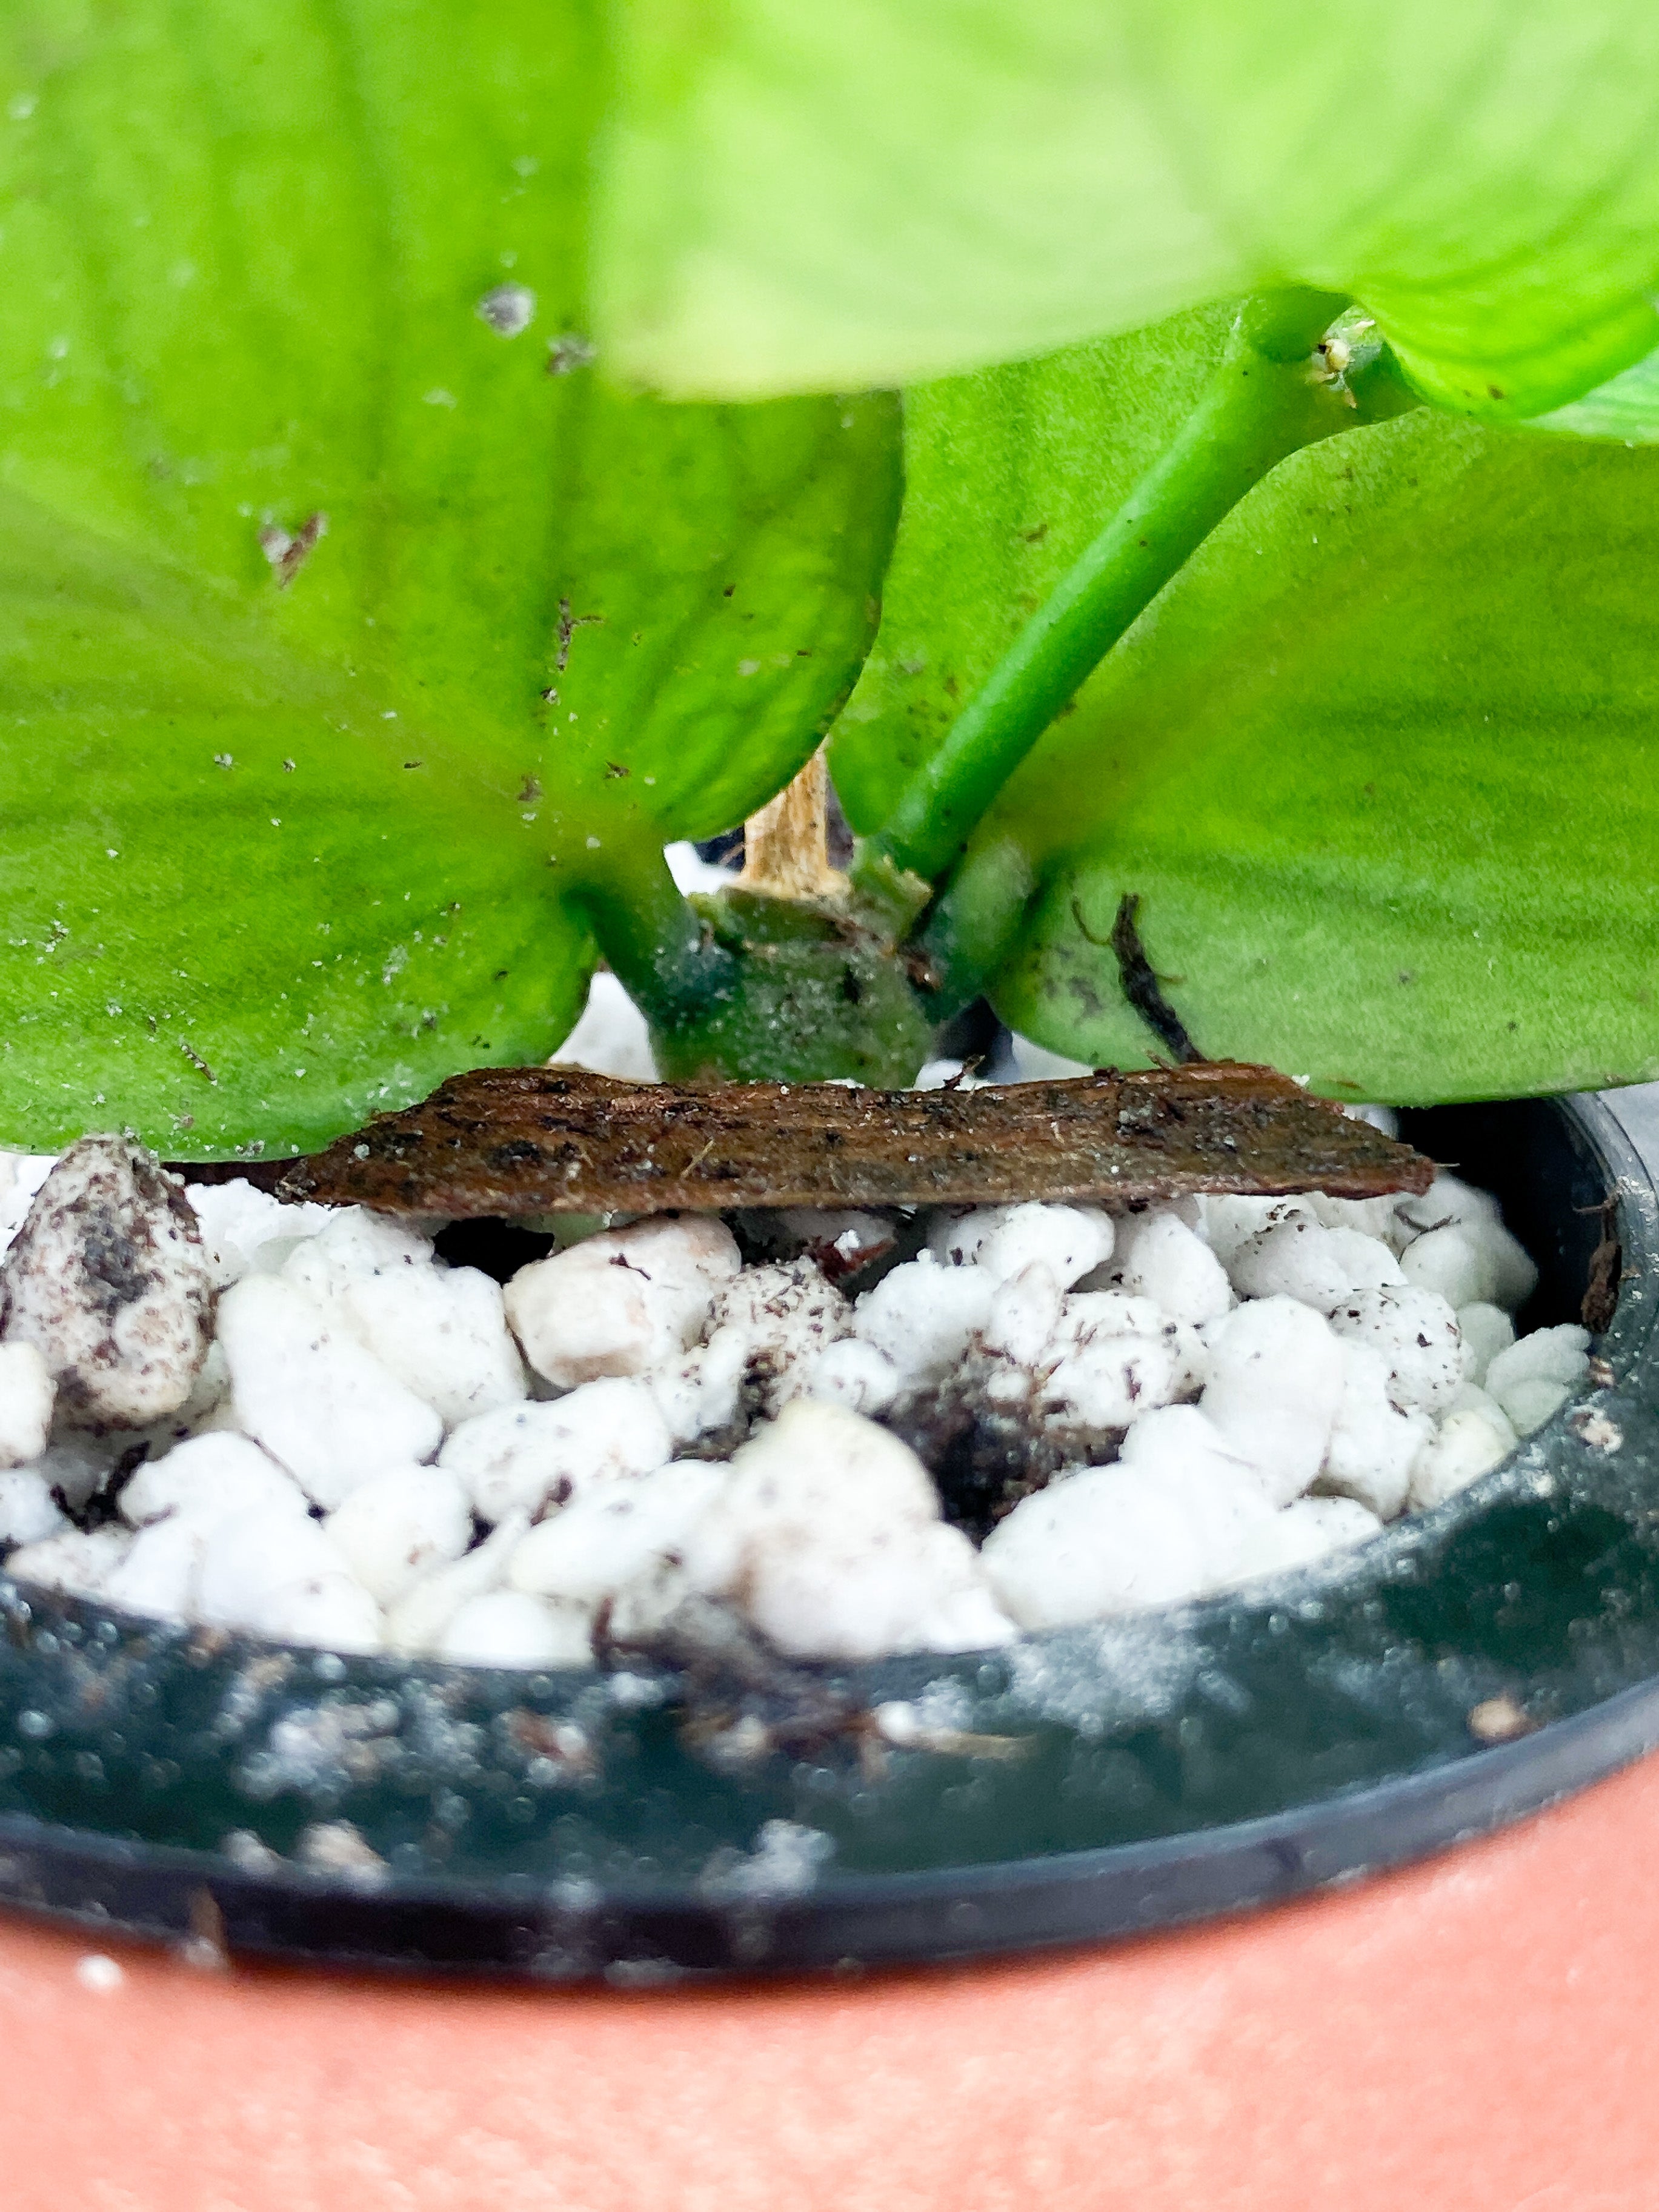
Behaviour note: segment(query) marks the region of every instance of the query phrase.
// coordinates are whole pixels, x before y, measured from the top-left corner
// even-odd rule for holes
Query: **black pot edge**
[[[12,1817],[0,1817],[0,1902],[27,1917],[98,1936],[178,1948],[208,1964],[219,1956],[419,1979],[465,1978],[547,1985],[596,1982],[630,1990],[866,1968],[946,1965],[1018,1953],[1087,1948],[1285,1902],[1419,1861],[1540,1812],[1659,1748],[1659,1680],[1622,1692],[1591,1710],[1441,1767],[1346,1793],[1297,1811],[1123,1847],[845,1881],[828,1879],[796,1895],[698,1899],[610,1893],[593,1902],[574,1893],[505,1896],[488,1885],[390,1881],[352,1887],[299,1870],[243,1875],[209,1854],[144,1847]]]

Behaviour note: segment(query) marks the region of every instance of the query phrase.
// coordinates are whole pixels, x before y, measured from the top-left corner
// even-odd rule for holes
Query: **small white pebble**
[[[1538,1279],[1537,1267],[1517,1238],[1504,1226],[1496,1198],[1449,1175],[1440,1175],[1424,1197],[1402,1200],[1396,1209],[1395,1237],[1402,1255],[1412,1242],[1451,1226],[1462,1231],[1478,1255],[1478,1263],[1491,1287],[1480,1294],[1480,1303],[1489,1298],[1510,1312],[1518,1309],[1531,1295]]]
[[[1442,1224],[1501,1221],[1501,1207],[1493,1194],[1443,1170],[1435,1176],[1426,1194],[1404,1197],[1396,1202],[1395,1210],[1399,1236],[1404,1243]]]
[[[1170,1604],[1203,1591],[1211,1572],[1206,1538],[1188,1493],[1174,1485],[1134,1468],[1113,1465],[1066,1475],[1020,1502],[992,1531],[981,1548],[981,1560],[996,1598],[1018,1625],[1029,1629],[1052,1627]]]
[[[980,1553],[959,1529],[933,1522],[810,1534],[798,1528],[774,1528],[762,1534],[749,1549],[740,1601],[750,1621],[778,1648],[796,1657],[854,1662],[915,1650],[957,1651],[994,1648],[1012,1640],[1014,1627],[992,1593]]]
[[[1322,1226],[1347,1228],[1386,1243],[1392,1251],[1398,1226],[1395,1218],[1398,1200],[1391,1194],[1369,1200],[1352,1200],[1332,1197],[1322,1193],[1305,1194],[1300,1203],[1308,1207]]]
[[[654,1370],[640,1379],[651,1395],[675,1445],[684,1445],[708,1432],[727,1430],[738,1422],[742,1409],[743,1389],[749,1360],[749,1344],[742,1330],[720,1330],[711,1342],[692,1347],[681,1360]]]
[[[1340,1340],[1343,1362],[1343,1390],[1319,1479],[1322,1488],[1358,1500],[1383,1521],[1395,1517],[1406,1505],[1413,1464],[1434,1433],[1431,1421],[1425,1414],[1401,1413],[1388,1397],[1389,1373],[1387,1360],[1374,1346],[1352,1340]]]
[[[1513,1318],[1499,1306],[1486,1301],[1476,1301],[1456,1308],[1456,1319],[1466,1352],[1466,1380],[1483,1385],[1491,1360],[1516,1340]]]
[[[1285,1296],[1273,1296],[1241,1305],[1206,1332],[1211,1367],[1200,1406],[1232,1451],[1255,1466],[1269,1499],[1281,1506],[1309,1488],[1322,1466],[1345,1388],[1343,1354],[1329,1325],[1313,1309]]]
[[[805,1379],[806,1395],[869,1417],[885,1412],[898,1395],[901,1376],[891,1361],[873,1345],[854,1337],[847,1337],[826,1347],[811,1364]]]
[[[246,1624],[251,1632],[276,1640],[347,1652],[367,1652],[381,1650],[385,1640],[383,1614],[368,1592],[349,1573],[337,1571],[304,1577],[268,1595]]]
[[[1512,1440],[1482,1412],[1471,1407],[1449,1413],[1412,1467],[1410,1502],[1416,1510],[1428,1510],[1441,1504],[1482,1474],[1500,1464],[1512,1447]]]
[[[381,1607],[392,1606],[425,1575],[464,1556],[472,1538],[472,1514],[470,1496],[461,1479],[451,1469],[413,1464],[385,1470],[355,1489],[323,1524],[349,1571]]]
[[[434,1255],[432,1240],[414,1227],[362,1206],[332,1212],[319,1231],[292,1246],[280,1266],[281,1277],[305,1293],[337,1326],[344,1323],[337,1306],[350,1285],[389,1274],[432,1272]],[[263,1262],[267,1254],[264,1248],[257,1257]]]
[[[1385,1244],[1348,1228],[1328,1228],[1310,1218],[1279,1222],[1242,1241],[1227,1266],[1233,1287],[1244,1297],[1260,1300],[1279,1295],[1291,1297],[1326,1315],[1355,1291],[1403,1282],[1401,1267]]]
[[[559,1505],[586,1487],[624,1476],[647,1474],[667,1463],[674,1453],[672,1436],[653,1393],[641,1380],[612,1377],[588,1382],[553,1401],[515,1406],[478,1416],[454,1431],[444,1446],[438,1463],[461,1478],[480,1516],[494,1523],[518,1507],[538,1516],[549,1504]]]
[[[803,1394],[808,1372],[822,1351],[845,1334],[850,1313],[846,1300],[810,1258],[745,1268],[718,1297],[710,1317],[707,1358],[712,1363],[730,1362],[757,1390],[763,1412],[771,1415],[790,1397]]]
[[[407,1267],[348,1280],[339,1295],[337,1310],[348,1328],[404,1386],[438,1412],[447,1431],[480,1413],[523,1401],[529,1389],[519,1351],[507,1328],[501,1289],[491,1278],[472,1268]]]
[[[1054,1427],[1076,1437],[1096,1439],[1127,1426],[1141,1416],[1173,1401],[1182,1377],[1181,1359],[1172,1322],[1153,1335],[1091,1333],[1061,1352],[1042,1380],[1039,1403]]]
[[[161,1457],[142,1463],[120,1490],[119,1505],[123,1516],[136,1527],[174,1514],[187,1516],[204,1527],[229,1513],[276,1508],[303,1516],[307,1510],[305,1496],[293,1479],[252,1442],[236,1434],[216,1432],[186,1440]]]
[[[441,1418],[355,1340],[331,1327],[318,1307],[290,1281],[256,1273],[238,1283],[221,1301],[219,1328],[232,1378],[234,1404],[239,1425],[294,1475],[313,1500],[327,1509],[338,1504],[356,1485],[385,1468],[431,1458],[443,1437]]]
[[[19,1468],[39,1459],[46,1449],[57,1387],[44,1356],[33,1342],[0,1341],[0,1468]]]
[[[678,1547],[727,1480],[726,1467],[714,1462],[680,1462],[643,1477],[620,1480],[574,1499],[562,1511],[532,1528],[513,1553],[507,1580],[514,1589],[593,1610],[634,1577],[649,1571]]]
[[[1060,1327],[1063,1305],[1062,1287],[1049,1264],[1038,1260],[998,1284],[991,1303],[982,1338],[987,1349],[1023,1367],[1034,1368],[1042,1361]]]
[[[1389,1365],[1390,1400],[1401,1411],[1439,1414],[1449,1407],[1465,1377],[1465,1355],[1453,1308],[1439,1294],[1409,1286],[1357,1292],[1333,1310],[1329,1324],[1340,1336],[1370,1345],[1382,1354]]]
[[[550,1061],[555,1065],[573,1065],[625,1080],[652,1083],[659,1079],[647,1021],[614,974],[604,969],[593,975],[584,1012]],[[694,870],[704,868],[691,846],[669,848],[670,853],[689,852]],[[732,879],[726,871],[708,870],[723,883]],[[708,888],[700,879],[690,887]]]
[[[1572,1399],[1571,1388],[1542,1377],[1513,1383],[1508,1387],[1499,1403],[1519,1437],[1532,1435]]]
[[[71,1146],[52,1170],[0,1265],[0,1309],[6,1340],[34,1346],[56,1382],[59,1419],[83,1425],[138,1426],[168,1414],[185,1401],[211,1336],[213,1288],[195,1214],[152,1154],[118,1137],[90,1135]]]
[[[942,1379],[960,1364],[972,1337],[985,1328],[996,1282],[991,1273],[975,1266],[942,1264],[928,1254],[894,1269],[856,1303],[853,1323],[854,1334],[881,1352],[899,1374],[901,1392],[916,1391]]]
[[[1536,1263],[1512,1232],[1498,1219],[1482,1224],[1479,1235],[1497,1279],[1492,1297],[1500,1306],[1513,1314],[1524,1305],[1537,1286],[1540,1273]]]
[[[1121,1231],[1113,1271],[1126,1292],[1149,1297],[1169,1317],[1197,1327],[1222,1316],[1234,1302],[1226,1272],[1202,1237],[1171,1211],[1160,1211],[1141,1218],[1126,1235]]]
[[[1273,1511],[1262,1489],[1256,1468],[1228,1449],[1219,1433],[1197,1407],[1176,1405],[1146,1414],[1129,1429],[1121,1449],[1119,1464],[1133,1473],[1171,1486],[1185,1500],[1201,1532],[1206,1586],[1218,1585],[1227,1579],[1239,1549],[1251,1529]]]
[[[125,1971],[116,1960],[106,1954],[91,1954],[82,1955],[76,1964],[76,1978],[80,1985],[94,1994],[107,1995],[122,1988],[125,1980]]]
[[[224,1290],[252,1270],[255,1255],[276,1237],[307,1238],[316,1235],[331,1219],[330,1209],[313,1205],[286,1206],[240,1177],[221,1184],[186,1184],[185,1195],[198,1219],[204,1249],[216,1288]]]
[[[1074,1291],[1064,1300],[1060,1338],[1067,1347],[1079,1347],[1094,1340],[1121,1336],[1160,1336],[1168,1323],[1168,1317],[1153,1299],[1118,1290]]]
[[[1311,1497],[1294,1501],[1252,1532],[1237,1565],[1236,1584],[1247,1583],[1264,1576],[1286,1573],[1364,1541],[1382,1532],[1382,1523],[1360,1503],[1351,1498]]]
[[[129,1532],[112,1526],[88,1532],[71,1528],[15,1550],[4,1562],[4,1572],[15,1580],[87,1597],[101,1596],[110,1577],[125,1556],[132,1540]]]
[[[1563,1324],[1534,1331],[1494,1355],[1487,1365],[1482,1387],[1507,1410],[1510,1393],[1522,1384],[1547,1382],[1571,1390],[1582,1385],[1588,1376],[1589,1332],[1577,1324]]]
[[[1312,1197],[1279,1199],[1226,1195],[1201,1197],[1197,1202],[1197,1219],[1194,1225],[1208,1243],[1224,1269],[1230,1267],[1237,1249],[1248,1238],[1279,1222],[1302,1219],[1318,1224]]]
[[[137,1613],[178,1619],[191,1619],[197,1612],[200,1569],[210,1532],[205,1524],[185,1516],[168,1516],[139,1530],[125,1556],[106,1577],[104,1594],[111,1604]]]
[[[528,1514],[519,1510],[507,1515],[489,1538],[450,1565],[425,1575],[387,1610],[386,1640],[391,1649],[406,1653],[434,1650],[462,1605],[499,1587],[504,1580],[512,1555],[529,1528]]]
[[[1515,1431],[1502,1407],[1479,1385],[1466,1382],[1460,1389],[1448,1412],[1473,1411],[1480,1413],[1504,1440],[1506,1451],[1513,1450],[1518,1439]]]
[[[682,1548],[691,1585],[710,1596],[726,1597],[741,1591],[757,1541],[792,1531],[810,1541],[832,1541],[850,1533],[931,1522],[939,1518],[939,1498],[926,1468],[907,1446],[885,1429],[837,1406],[805,1399],[790,1401],[773,1422],[763,1425],[731,1462],[726,1482],[685,1535]]]
[[[500,1590],[470,1599],[456,1611],[436,1645],[440,1656],[459,1663],[520,1668],[579,1668],[592,1665],[592,1655],[587,1614],[578,1608],[558,1606],[518,1590]]]
[[[64,1530],[69,1525],[39,1468],[22,1468],[0,1471],[0,1544],[33,1545]]]
[[[986,1209],[967,1218],[957,1234],[975,1222],[985,1224],[972,1249],[973,1262],[997,1282],[1006,1281],[1035,1262],[1048,1266],[1062,1289],[1067,1290],[1112,1255],[1115,1231],[1111,1218],[1102,1212],[1065,1205],[1030,1203]]]
[[[226,1627],[258,1630],[268,1605],[289,1586],[347,1571],[345,1559],[317,1522],[281,1508],[265,1507],[219,1518],[208,1528],[198,1573],[197,1605],[201,1620]]]
[[[637,1376],[681,1354],[700,1336],[708,1322],[717,1293],[738,1275],[741,1259],[729,1231],[717,1219],[689,1217],[647,1222],[599,1234],[520,1269],[506,1288],[506,1316],[531,1365],[546,1380],[564,1389],[601,1378]]]
[[[1417,1237],[1401,1249],[1399,1264],[1405,1279],[1419,1289],[1437,1292],[1455,1309],[1478,1304],[1486,1305],[1494,1298],[1498,1273],[1485,1245],[1470,1229],[1453,1222]]]

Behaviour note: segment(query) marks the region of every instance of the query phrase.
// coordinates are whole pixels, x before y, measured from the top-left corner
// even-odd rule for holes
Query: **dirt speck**
[[[1466,1717],[1470,1733],[1484,1744],[1497,1744],[1511,1741],[1533,1731],[1538,1724],[1508,1693],[1501,1693],[1479,1702]]]

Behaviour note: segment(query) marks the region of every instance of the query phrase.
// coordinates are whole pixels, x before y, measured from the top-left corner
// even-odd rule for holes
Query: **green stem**
[[[1346,385],[1315,351],[1346,303],[1334,295],[1297,289],[1253,299],[1240,312],[1224,361],[1181,432],[1027,625],[931,758],[914,775],[884,826],[863,845],[854,873],[891,877],[895,870],[936,884],[957,861],[969,836],[1013,771],[1096,665],[1206,537],[1255,483],[1291,452],[1411,403],[1388,368],[1376,378],[1377,349],[1370,347]]]
[[[1279,461],[1298,448],[1415,404],[1382,347],[1365,342],[1318,352],[1343,304],[1333,295],[1297,289],[1247,302],[1216,375],[1174,441],[1028,625],[854,864],[853,934],[828,916],[781,923],[766,901],[713,928],[678,892],[659,854],[640,842],[637,826],[568,857],[575,878],[568,888],[628,992],[647,1012],[666,1071],[691,1077],[852,1076],[866,1082],[904,1081],[925,1052],[928,1023],[975,994],[1004,962],[1035,886],[1027,858],[1009,842],[986,848],[958,869],[967,842],[1012,772],[1100,659],[1231,508]],[[921,1003],[890,952],[951,871],[955,877],[931,905],[921,941],[939,986]]]
[[[714,945],[700,916],[678,890],[660,850],[624,836],[605,841],[598,862],[584,869],[570,896],[583,908],[607,960],[635,1003],[647,1012],[653,1027],[666,1031],[703,1017],[721,1000],[732,997],[738,988],[739,963],[731,952]]]

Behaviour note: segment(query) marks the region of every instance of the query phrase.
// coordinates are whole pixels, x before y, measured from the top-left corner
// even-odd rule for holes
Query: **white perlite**
[[[495,1523],[516,1507],[536,1516],[559,1508],[587,1487],[621,1477],[651,1472],[672,1457],[672,1439],[653,1395],[641,1381],[611,1376],[580,1386],[552,1402],[527,1404],[479,1416],[455,1431],[443,1448],[439,1464],[461,1479],[480,1517]]]
[[[599,1379],[641,1375],[683,1352],[702,1335],[717,1293],[739,1273],[739,1252],[730,1233],[720,1221],[690,1216],[602,1234],[521,1269],[507,1291],[506,1315],[532,1365],[545,1380],[563,1389]]]
[[[1516,1337],[1513,1315],[1536,1277],[1486,1194],[1446,1176],[1420,1200],[1194,1200],[1115,1221],[1091,1206],[1015,1205],[903,1220],[864,1214],[778,1216],[750,1266],[720,1220],[667,1216],[580,1237],[500,1285],[439,1257],[430,1224],[279,1203],[241,1182],[176,1192],[128,1148],[105,1146],[45,1184],[6,1267],[15,1316],[0,1343],[0,1536],[17,1577],[144,1612],[283,1641],[534,1669],[590,1664],[596,1634],[647,1638],[678,1612],[724,1606],[791,1657],[849,1662],[894,1652],[994,1648],[1020,1632],[1175,1604],[1305,1566],[1446,1499],[1496,1465],[1583,1385],[1589,1338],[1572,1325]],[[148,1204],[149,1234],[177,1262],[167,1280],[176,1340],[161,1364],[88,1354],[81,1304],[56,1290],[96,1277],[73,1224],[134,1220]],[[946,1519],[933,1439],[967,1420],[1002,1424],[1047,1477],[975,1542]],[[134,1449],[113,1522],[88,1531],[72,1523]],[[208,1312],[218,1288],[217,1337],[192,1340],[179,1316]]]
[[[55,1380],[61,1414],[78,1425],[138,1426],[173,1413],[187,1400],[212,1334],[213,1285],[195,1214],[152,1156],[118,1137],[83,1138],[65,1152],[42,1183],[0,1267],[0,1334],[9,1345],[33,1345]]]
[[[17,1468],[39,1460],[46,1450],[57,1388],[45,1358],[34,1344],[23,1341],[0,1341],[0,1468]]]
[[[229,1365],[235,1424],[291,1472],[313,1500],[326,1510],[339,1504],[352,1488],[387,1466],[427,1460],[435,1454],[443,1435],[442,1418],[356,1340],[332,1326],[324,1309],[289,1280],[256,1273],[246,1278],[224,1296],[220,1310],[220,1337]]]

